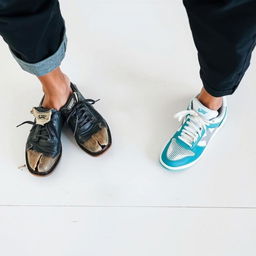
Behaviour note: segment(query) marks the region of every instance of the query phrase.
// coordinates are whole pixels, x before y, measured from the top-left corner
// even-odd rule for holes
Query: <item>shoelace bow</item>
[[[55,141],[53,142],[51,142],[52,134],[51,136],[50,125],[52,124],[48,123],[44,124],[44,126],[35,123],[37,122],[33,121],[35,122],[30,121],[26,121],[22,123],[16,126],[19,127],[25,124],[29,124],[33,125],[33,128],[31,129],[36,129],[34,133],[34,135],[36,139],[37,142],[35,143],[32,142],[29,147],[28,149],[30,149],[35,148],[33,149],[39,152],[44,152],[44,154],[53,155],[56,153],[56,149],[57,148],[53,147],[56,143]],[[42,143],[44,144],[36,143],[41,139],[42,139],[48,142],[46,143]],[[55,129],[51,130],[55,133]]]
[[[16,126],[17,127],[19,127],[25,124],[29,124],[33,125],[36,130],[35,133],[36,138],[39,139],[43,139],[49,141],[51,138],[51,134],[49,126],[49,123],[47,123],[43,126],[38,124],[36,124],[36,121],[32,122],[33,121],[26,121]]]
[[[71,117],[75,116],[75,124],[74,135],[75,137],[78,127],[80,128],[86,124],[87,122],[91,121],[91,114],[90,116],[87,106],[83,103],[85,102],[91,105],[92,105],[99,101],[100,99],[95,100],[91,99],[84,99],[86,100],[77,103],[73,108],[73,109],[68,116],[66,120],[67,124],[68,123]]]
[[[206,130],[206,127],[209,123],[209,121],[205,119],[201,116],[196,111],[192,110],[185,110],[177,113],[174,117],[179,121],[183,121],[183,123],[186,123],[183,127],[179,136],[177,137],[189,146],[192,147],[193,143],[197,141],[198,137],[201,136],[202,132]]]

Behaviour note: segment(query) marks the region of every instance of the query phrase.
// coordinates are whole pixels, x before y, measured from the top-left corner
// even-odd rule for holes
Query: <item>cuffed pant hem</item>
[[[43,60],[39,62],[35,63],[31,63],[25,62],[17,57],[11,50],[11,52],[15,59],[24,71],[25,71],[37,76],[42,76],[52,71],[61,65],[62,60],[64,59],[67,45],[67,38],[65,34],[62,42],[58,49],[54,54]]]
[[[204,84],[204,89],[211,95],[215,97],[221,97],[229,95],[232,95],[235,91],[236,89],[221,90],[221,91],[216,90],[209,87],[208,85]]]

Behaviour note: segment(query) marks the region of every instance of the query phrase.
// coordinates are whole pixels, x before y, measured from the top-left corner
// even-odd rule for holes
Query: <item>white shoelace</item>
[[[174,117],[180,121],[186,122],[187,126],[186,124],[183,129],[182,128],[181,133],[178,138],[188,145],[188,146],[192,147],[192,145],[198,138],[206,128],[206,127],[210,122],[201,116],[196,111],[192,110],[183,110],[185,111],[178,112]],[[186,119],[189,118],[189,120]]]

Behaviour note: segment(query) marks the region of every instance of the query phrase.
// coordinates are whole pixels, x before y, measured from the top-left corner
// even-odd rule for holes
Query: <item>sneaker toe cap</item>
[[[161,154],[160,159],[161,162],[166,168],[171,169],[181,169],[191,162],[191,160],[194,159],[195,154],[191,150],[181,147],[177,142],[175,138],[173,138],[166,146]]]

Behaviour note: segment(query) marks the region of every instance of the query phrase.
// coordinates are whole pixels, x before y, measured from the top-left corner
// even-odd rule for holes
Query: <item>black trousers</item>
[[[196,47],[197,47],[200,66],[200,75],[205,88],[212,96],[222,96],[232,94],[238,86],[245,72],[249,65],[252,51],[254,49],[256,40],[256,0],[183,0],[185,6],[187,11],[192,32]],[[42,61],[55,53],[62,42],[65,31],[64,21],[60,12],[58,0],[0,0],[0,34],[5,40],[16,57],[28,63],[36,63]]]
[[[12,52],[20,59],[29,63],[36,63],[45,59],[55,53],[62,42],[65,31],[64,21],[61,15],[58,0],[0,0],[0,34],[9,46]]]
[[[200,67],[200,74],[204,87],[210,94],[217,97],[232,94],[238,86],[250,63],[252,50],[254,49],[256,40],[256,0],[183,0],[185,7],[186,7],[195,44],[197,48]]]

